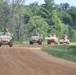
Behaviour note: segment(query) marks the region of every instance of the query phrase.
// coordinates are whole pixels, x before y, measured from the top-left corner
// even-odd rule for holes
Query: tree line
[[[67,3],[65,3],[55,4],[54,0],[44,0],[45,3],[40,5],[39,6],[38,2],[30,3],[32,4],[27,5],[23,4],[25,3],[25,0],[0,0],[0,30],[1,32],[3,27],[10,29],[8,30],[12,32],[13,32],[15,39],[16,40],[20,41],[23,40],[27,40],[30,35],[30,33],[34,30],[40,31],[38,32],[41,33],[44,35],[44,38],[49,35],[51,34],[49,33],[55,33],[60,39],[61,37],[61,35],[64,34],[68,35],[69,39],[72,41],[76,41],[76,8],[75,6],[71,6]]]

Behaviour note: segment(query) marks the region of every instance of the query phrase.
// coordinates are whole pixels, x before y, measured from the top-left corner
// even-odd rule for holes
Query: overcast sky
[[[63,3],[67,3],[71,5],[72,6],[76,6],[76,0],[55,0],[53,1],[57,4]],[[37,2],[40,4],[43,4],[44,2],[44,0],[26,0],[26,3],[25,4],[27,5],[36,1]]]

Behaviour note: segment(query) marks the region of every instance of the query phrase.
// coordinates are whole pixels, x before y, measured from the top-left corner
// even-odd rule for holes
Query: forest
[[[25,2],[27,1],[23,0],[0,0],[0,31],[4,30],[3,29],[3,28],[7,28],[11,33],[13,33],[14,36],[14,40],[17,41],[24,41],[28,40],[31,32],[35,30],[39,31],[38,32],[43,34],[44,38],[52,33],[54,33],[58,36],[57,37],[61,38],[61,35],[64,34],[68,35],[69,39],[73,42],[76,42],[76,8],[75,6],[71,6],[67,3],[63,3],[57,4],[53,1],[55,0],[44,0],[45,3],[40,5],[39,6],[38,2],[35,2],[28,5],[25,5]]]

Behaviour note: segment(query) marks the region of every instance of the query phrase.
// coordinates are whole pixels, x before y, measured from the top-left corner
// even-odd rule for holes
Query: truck
[[[62,35],[62,39],[60,39],[60,44],[69,44],[70,42],[70,40],[69,40],[67,35],[63,34]]]
[[[52,33],[51,32],[50,36],[45,38],[47,40],[47,44],[52,44],[50,43],[58,44],[58,37],[57,39],[56,34]]]
[[[38,31],[33,31],[30,35],[29,43],[31,44],[35,43],[42,44],[43,37],[42,33],[41,35]]]
[[[6,29],[3,30],[5,31],[0,32],[0,48],[2,44],[3,45],[9,45],[11,48],[13,45],[13,34],[11,33]]]

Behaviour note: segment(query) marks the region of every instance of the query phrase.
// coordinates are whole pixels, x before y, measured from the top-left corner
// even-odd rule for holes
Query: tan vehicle
[[[7,32],[0,32],[0,46],[3,45],[9,45],[11,48],[13,45],[13,41],[12,43],[13,38],[13,34],[9,33],[11,32],[5,31]]]
[[[63,34],[62,37],[62,39],[60,39],[60,44],[65,44],[63,43],[68,44],[70,43],[70,40],[69,40],[67,35]]]
[[[50,43],[58,44],[58,39],[55,34],[51,34],[50,36],[45,38],[47,40],[47,44],[52,44]]]
[[[37,31],[33,31],[35,32],[31,33],[29,43],[31,44],[35,43],[42,44],[43,37],[41,33],[40,35]]]

